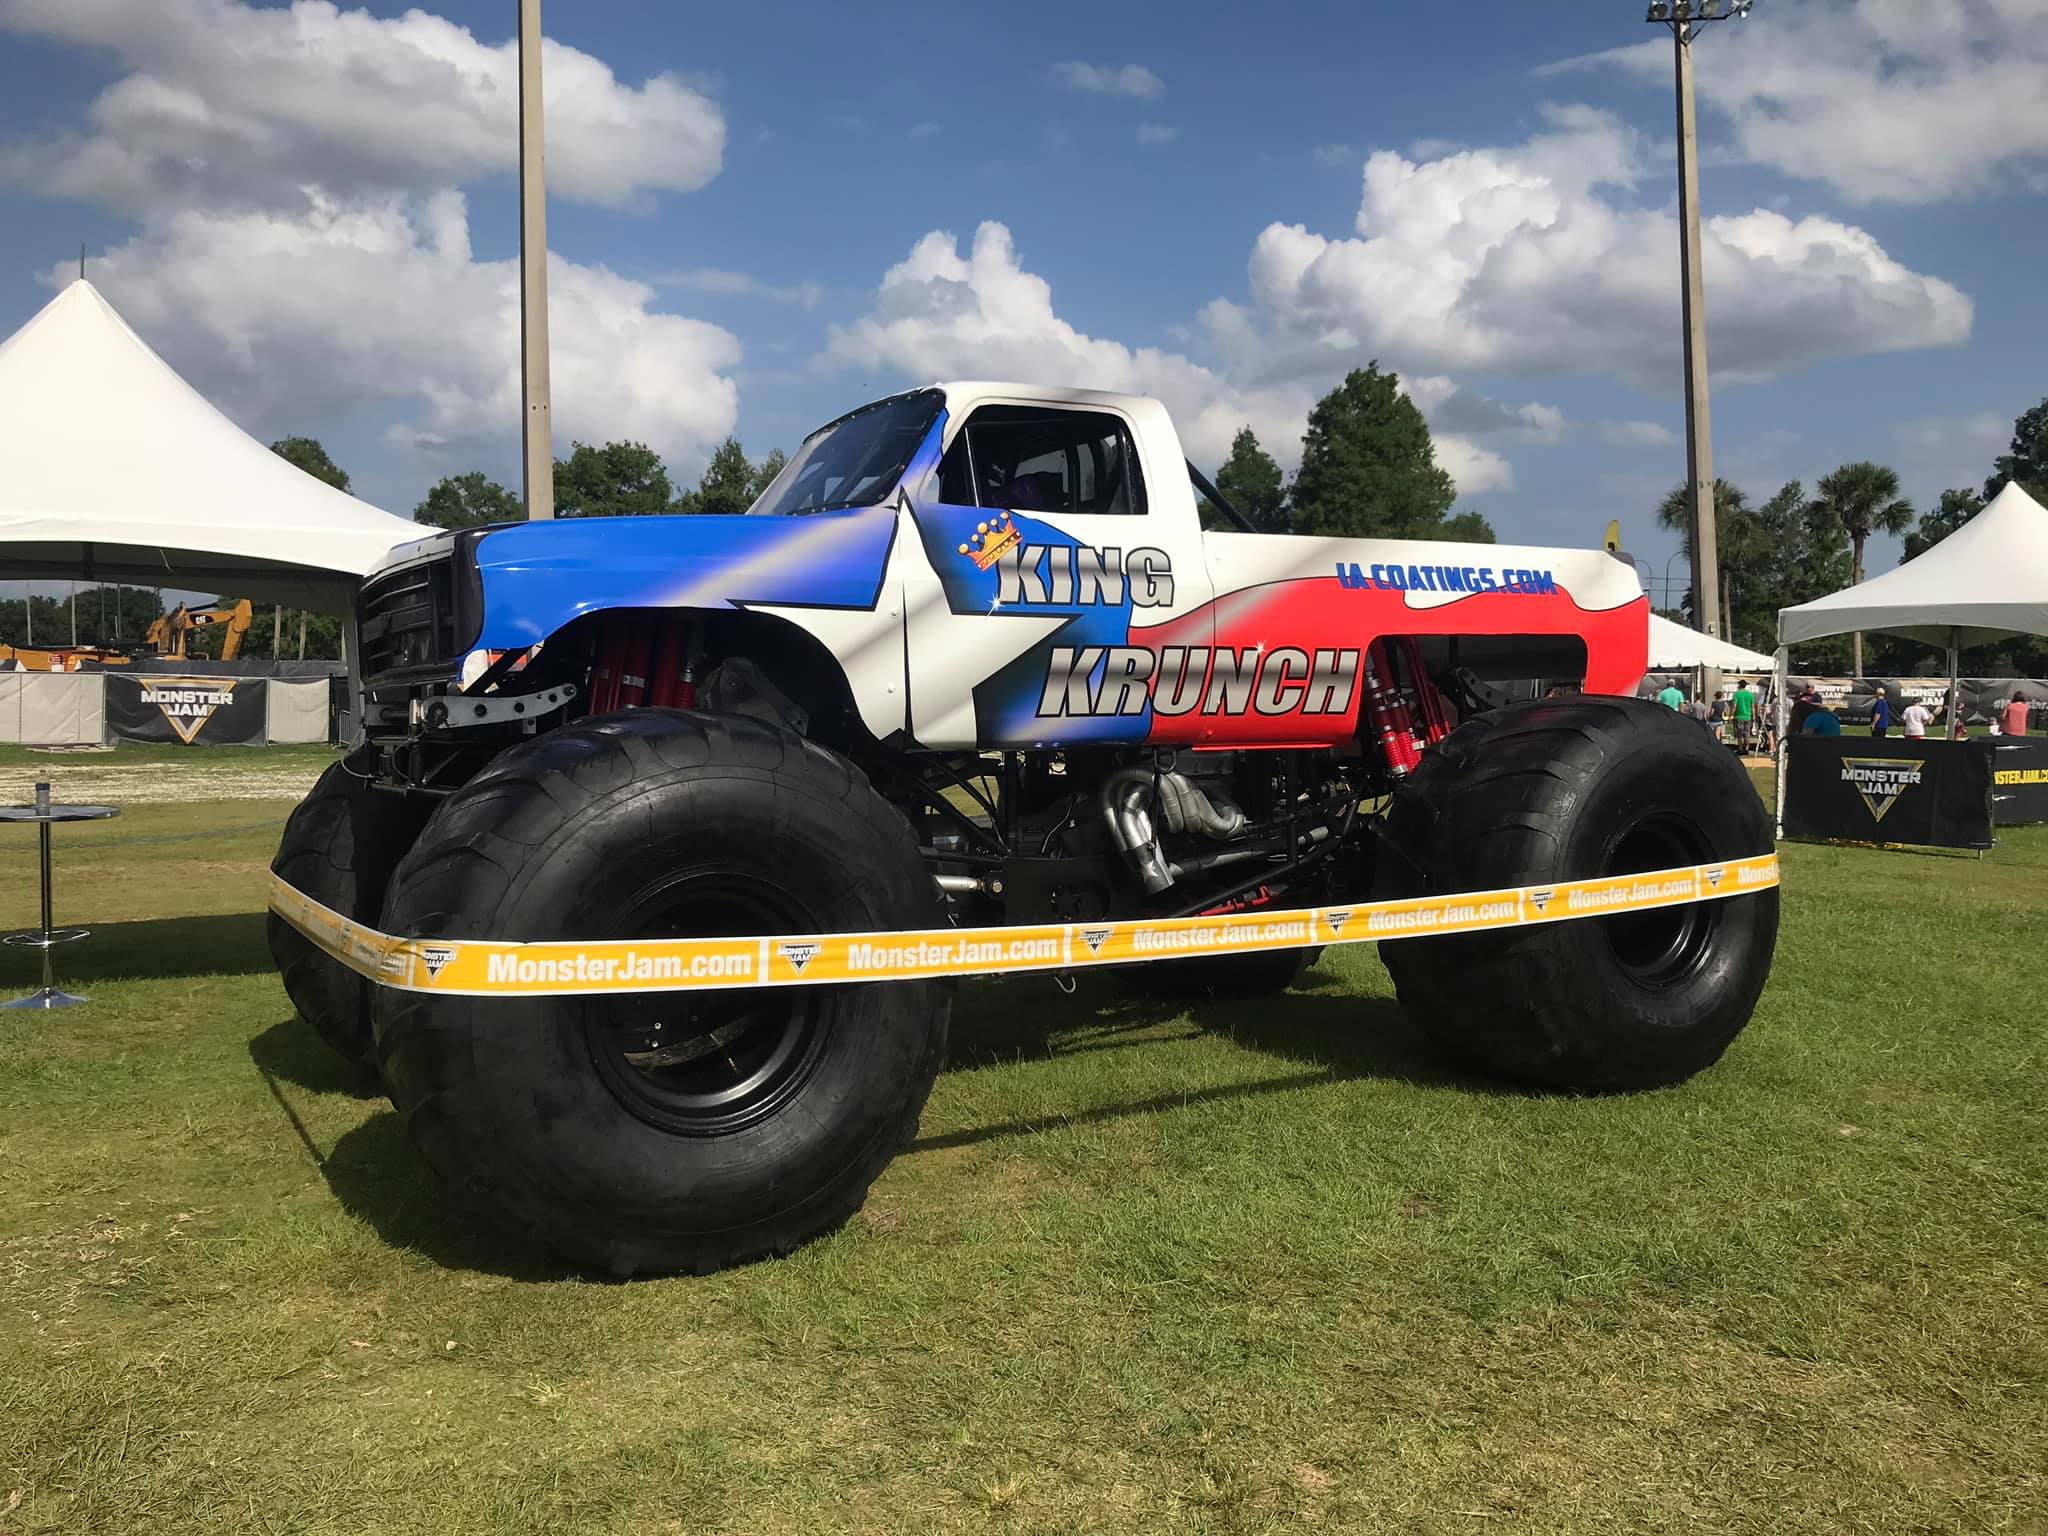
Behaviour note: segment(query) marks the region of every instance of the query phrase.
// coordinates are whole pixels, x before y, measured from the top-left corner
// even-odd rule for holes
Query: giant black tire
[[[385,990],[377,1001],[377,1048],[387,1087],[426,1163],[487,1218],[559,1258],[613,1274],[702,1272],[787,1250],[844,1222],[913,1131],[945,1052],[950,984],[918,981],[776,989],[570,997],[445,997]],[[537,940],[880,930],[939,926],[938,895],[906,822],[847,760],[782,728],[749,718],[645,709],[598,718],[512,748],[442,804],[392,882],[383,927],[406,936]]]
[[[1649,700],[1583,697],[1510,706],[1469,720],[1433,750],[1395,795],[1385,821],[1375,886],[1382,897],[1507,888],[1705,863],[1771,852],[1771,825],[1745,770],[1698,725]],[[1775,888],[1705,903],[1493,933],[1384,942],[1380,950],[1403,1004],[1431,1036],[1471,1068],[1500,1078],[1572,1092],[1624,1091],[1678,1083],[1716,1061],[1750,1019],[1771,965],[1780,910]]]
[[[369,787],[366,763],[354,756],[331,764],[287,821],[272,869],[296,888],[342,915],[375,925],[391,873],[427,817],[421,803]],[[273,912],[266,919],[271,954],[295,1009],[329,1047],[366,1071],[374,1066],[370,983],[326,954]]]

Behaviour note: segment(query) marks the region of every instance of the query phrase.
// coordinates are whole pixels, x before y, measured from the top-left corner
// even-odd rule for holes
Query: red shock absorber
[[[653,645],[653,623],[646,615],[634,615],[625,621],[627,635],[618,692],[618,708],[633,708],[641,706],[646,698]]]
[[[596,653],[592,676],[590,713],[608,713],[618,707],[621,675],[624,669],[626,641],[625,621],[617,617],[605,617],[600,623]]]
[[[648,681],[647,702],[656,707],[675,707],[684,653],[684,617],[680,614],[671,614],[661,621],[661,635]]]
[[[1439,743],[1449,734],[1451,728],[1442,696],[1431,680],[1426,669],[1419,639],[1411,636],[1401,641],[1405,666],[1413,682],[1423,717],[1425,739],[1428,745]]]
[[[1395,683],[1383,641],[1374,641],[1365,652],[1366,711],[1379,742],[1387,772],[1394,778],[1405,778],[1419,763],[1421,753],[1414,736],[1412,721],[1406,702]]]

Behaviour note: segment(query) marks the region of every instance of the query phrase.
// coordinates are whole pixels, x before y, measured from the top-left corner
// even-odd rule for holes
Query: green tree
[[[317,439],[303,436],[290,436],[271,443],[271,450],[298,468],[338,490],[346,492],[350,487],[350,476],[334,462]]]
[[[2048,398],[2016,418],[2009,451],[1996,460],[1993,474],[1986,480],[1982,499],[1987,503],[2009,482],[2017,480],[2025,491],[2038,501],[2048,502]]]
[[[736,515],[744,512],[754,499],[757,473],[747,458],[740,442],[729,435],[714,451],[695,490],[678,499],[676,510],[709,515]]]
[[[1905,535],[1903,553],[1904,559],[1911,560],[1926,552],[1973,518],[1983,507],[1984,503],[1975,492],[1962,489],[1950,489],[1943,492],[1936,507],[1921,514],[1917,526]]]
[[[749,500],[749,505],[762,494],[787,465],[787,456],[780,448],[771,451],[763,461],[757,466]]]
[[[1754,625],[1744,621],[1753,602],[1743,577],[1753,572],[1753,563],[1761,553],[1761,529],[1744,490],[1717,477],[1714,484],[1717,564],[1720,574],[1723,636],[1730,638],[1753,631]],[[1678,533],[1682,551],[1689,562],[1693,554],[1689,484],[1681,481],[1661,502],[1656,513],[1659,525]],[[1689,593],[1681,605],[1689,615],[1692,610]],[[1687,624],[1698,627],[1698,615],[1690,616]]]
[[[1900,494],[1899,476],[1891,468],[1864,461],[1843,465],[1817,482],[1814,507],[1837,523],[1848,534],[1852,552],[1851,585],[1863,581],[1865,545],[1873,533],[1903,534],[1914,522],[1915,510],[1911,502]],[[1862,676],[1862,635],[1851,635],[1851,658],[1855,675]]]
[[[599,447],[574,442],[569,458],[555,460],[555,506],[558,517],[651,515],[667,512],[674,498],[667,471],[660,457],[642,443],[614,441]]]
[[[1468,510],[1451,516],[1444,521],[1441,534],[1433,536],[1454,541],[1488,544],[1496,543],[1496,535],[1490,524],[1480,513]]]
[[[1437,539],[1456,537],[1490,539],[1490,531],[1476,514],[1466,514],[1455,527],[1445,521],[1457,493],[1452,477],[1437,464],[1428,426],[1413,402],[1399,390],[1397,374],[1379,371],[1376,361],[1363,370],[1355,370],[1312,409],[1303,441],[1302,462],[1291,491],[1291,525],[1296,532],[1319,535]]]
[[[1255,530],[1264,533],[1287,533],[1289,525],[1284,481],[1279,465],[1261,446],[1249,424],[1236,433],[1228,460],[1215,472],[1214,486],[1251,524]]]
[[[473,471],[462,475],[445,477],[432,487],[413,512],[414,521],[446,529],[466,528],[522,520],[525,514],[524,503],[509,490],[480,472]]]

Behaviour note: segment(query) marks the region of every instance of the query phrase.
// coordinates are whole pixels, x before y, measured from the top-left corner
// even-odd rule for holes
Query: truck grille
[[[358,608],[359,643],[362,674],[367,682],[399,681],[414,677],[444,676],[453,673],[476,628],[473,620],[466,624],[455,556],[447,555],[377,577],[364,586]]]

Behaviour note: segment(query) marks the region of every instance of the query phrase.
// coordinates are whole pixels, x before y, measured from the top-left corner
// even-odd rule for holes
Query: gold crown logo
[[[972,538],[958,546],[958,552],[967,557],[981,570],[987,570],[1006,552],[1021,543],[1021,536],[1014,526],[1009,513],[1005,512],[997,520],[979,523]]]

